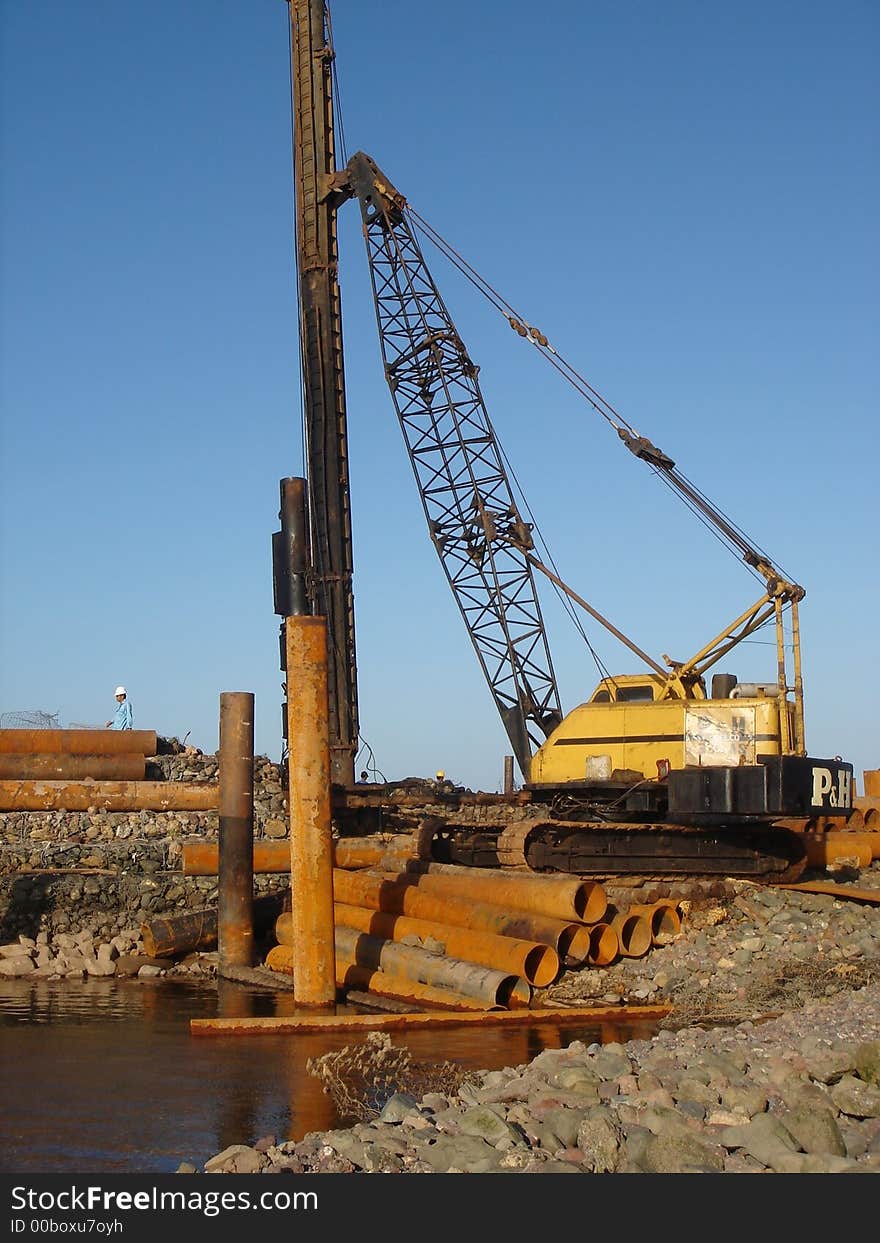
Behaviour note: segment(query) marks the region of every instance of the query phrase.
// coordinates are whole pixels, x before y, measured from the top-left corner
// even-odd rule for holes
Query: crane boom
[[[385,371],[406,443],[432,539],[492,693],[519,766],[526,776],[533,743],[547,738],[563,717],[533,573],[523,551],[532,547],[530,528],[519,513],[478,383],[478,369],[471,361],[429,272],[417,240],[403,212],[405,201],[369,157],[359,151],[347,164],[348,182],[360,201]]]

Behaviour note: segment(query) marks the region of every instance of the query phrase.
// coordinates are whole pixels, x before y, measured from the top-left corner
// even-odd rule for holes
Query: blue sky
[[[807,591],[801,614],[808,746],[813,755],[841,754],[861,770],[880,766],[878,727],[878,161],[880,10],[872,0],[748,0],[735,4],[604,0],[422,4],[337,0],[332,6],[345,154],[368,151],[417,210],[643,434],[648,436]],[[271,533],[278,528],[279,479],[302,473],[286,6],[278,0],[155,0],[145,8],[104,0],[0,0],[0,420],[0,712],[58,712],[63,723],[104,723],[119,681],[129,688],[136,724],[216,750],[221,691],[254,691],[256,750],[280,758],[282,693],[271,579]],[[426,258],[479,372],[487,409],[563,578],[648,653],[689,657],[759,595],[758,585],[444,260],[427,249]],[[340,260],[349,423],[362,756],[389,779],[444,770],[471,788],[498,789],[508,743],[430,541],[382,369],[357,208],[340,212]],[[551,594],[542,598],[564,710],[589,697],[599,673]],[[773,675],[773,646],[745,644],[723,664],[746,682]],[[589,637],[613,673],[636,671],[627,652],[593,625]]]

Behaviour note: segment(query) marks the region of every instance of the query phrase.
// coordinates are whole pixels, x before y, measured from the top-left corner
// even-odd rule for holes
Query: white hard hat
[[[123,695],[127,694],[126,690],[124,686],[117,686],[117,687],[114,693],[115,696]]]

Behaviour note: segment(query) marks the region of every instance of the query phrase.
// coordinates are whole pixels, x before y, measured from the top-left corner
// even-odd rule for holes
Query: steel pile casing
[[[304,1006],[329,1006],[335,1002],[332,829],[330,789],[331,779],[330,730],[328,716],[328,643],[326,618],[319,616],[289,616],[285,620],[288,720],[288,801],[290,824],[290,872],[296,934],[294,942],[294,993],[297,1003]]]

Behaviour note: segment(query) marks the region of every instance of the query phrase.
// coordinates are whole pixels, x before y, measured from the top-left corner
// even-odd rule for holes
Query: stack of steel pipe
[[[538,913],[516,906],[510,897],[499,893],[496,901],[480,900],[459,891],[441,893],[423,888],[423,878],[419,876],[354,872],[336,868],[333,877],[335,902],[400,915],[546,944],[555,949],[560,959],[572,965],[583,965],[590,956],[590,927],[575,919]]]
[[[157,733],[150,730],[109,730],[71,729],[43,730],[4,729],[0,731],[0,811],[175,810],[210,811],[218,808],[219,788],[217,783],[187,784],[179,782],[145,781],[146,757],[157,754]]]
[[[500,970],[522,977],[531,985],[544,988],[556,979],[560,968],[559,956],[554,948],[547,944],[426,920],[397,915],[343,903],[334,903],[335,927],[348,927],[384,940],[401,942],[417,939],[423,944],[441,944],[444,952],[452,957]],[[276,919],[275,932],[279,944],[292,944],[292,918],[284,912]]]
[[[383,972],[389,977],[396,977],[433,988],[445,989],[454,996],[467,997],[493,1007],[516,1009],[529,1007],[532,991],[528,982],[519,975],[427,949],[423,946],[390,940],[362,932],[358,929],[337,924],[334,931],[337,973],[343,973],[353,966]],[[275,952],[272,962],[278,963],[284,956]],[[290,951],[292,960],[292,946],[281,943],[281,947]]]

